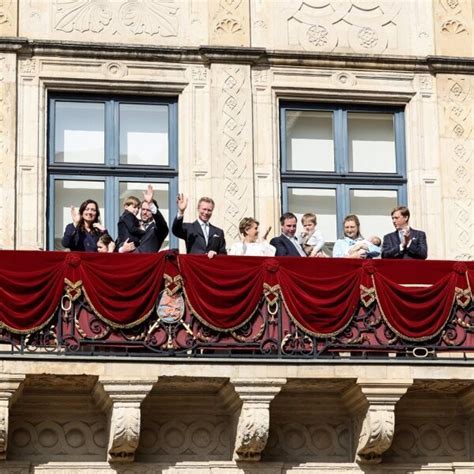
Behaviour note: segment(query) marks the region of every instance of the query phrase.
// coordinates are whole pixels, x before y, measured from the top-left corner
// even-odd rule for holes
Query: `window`
[[[104,96],[83,96],[54,94],[49,97],[48,164],[48,217],[49,223],[48,248],[58,250],[62,249],[60,241],[65,227],[71,220],[70,207],[74,206],[78,208],[83,201],[89,198],[96,200],[99,204],[102,222],[112,236],[116,237],[118,219],[122,211],[122,202],[126,196],[135,195],[140,199],[148,184],[152,184],[155,191],[155,198],[167,222],[176,212],[175,197],[177,193],[177,99],[160,99],[148,97]],[[176,245],[175,239],[171,235],[171,244]]]
[[[389,216],[393,208],[406,202],[406,185],[404,123],[403,109],[362,106],[331,106],[318,104],[281,102],[280,111],[282,205],[284,211],[288,210],[295,213],[299,219],[305,212],[315,212],[318,217],[318,226],[328,242],[332,243],[341,235],[343,218],[348,214],[357,214],[361,222],[361,230],[366,237],[374,234],[380,236],[393,230]]]

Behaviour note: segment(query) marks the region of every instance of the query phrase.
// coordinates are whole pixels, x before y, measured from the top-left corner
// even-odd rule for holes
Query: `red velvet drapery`
[[[210,261],[206,256],[178,255],[168,252],[139,255],[0,251],[0,325],[13,332],[28,333],[39,329],[50,321],[67,288],[73,286],[82,291],[95,314],[113,327],[131,327],[152,316],[159,294],[170,281],[182,286],[188,306],[203,323],[219,331],[228,331],[240,327],[250,319],[268,288],[279,296],[291,318],[305,332],[327,338],[342,331],[354,316],[360,303],[367,303],[366,294],[373,294],[386,323],[397,335],[409,340],[425,340],[438,334],[446,323],[454,304],[467,304],[472,297],[474,278],[474,262],[426,261],[359,261],[344,259],[314,259],[218,256]]]

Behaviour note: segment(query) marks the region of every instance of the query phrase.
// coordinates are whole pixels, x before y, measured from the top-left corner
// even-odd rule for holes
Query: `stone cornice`
[[[390,55],[367,55],[347,53],[328,53],[281,50],[269,50],[262,48],[211,46],[189,47],[170,47],[114,43],[102,43],[38,40],[16,37],[2,37],[0,41],[0,53],[13,53],[24,56],[51,56],[151,61],[200,63],[221,63],[246,64],[265,67],[306,67],[404,71],[410,72],[470,74],[474,74],[474,57],[454,57],[430,55],[425,57]]]

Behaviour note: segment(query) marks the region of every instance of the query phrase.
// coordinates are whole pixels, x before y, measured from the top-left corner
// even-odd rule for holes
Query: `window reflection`
[[[104,163],[104,150],[105,146],[104,137],[104,127],[105,107],[104,103],[68,102],[57,101],[55,111],[56,115],[55,126],[55,147],[54,160],[58,163],[78,163],[97,164]]]
[[[312,111],[287,111],[286,116],[287,148],[288,170],[297,170],[334,171],[334,152],[333,137],[332,116],[332,112]]]
[[[168,107],[163,105],[143,104],[120,104],[120,163],[130,165],[169,165],[168,152]]]

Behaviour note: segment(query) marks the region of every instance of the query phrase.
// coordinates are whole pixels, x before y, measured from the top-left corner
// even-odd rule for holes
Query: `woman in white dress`
[[[257,241],[259,233],[259,222],[252,218],[248,217],[241,220],[239,226],[239,230],[242,236],[242,242],[238,242],[233,244],[228,253],[229,255],[248,256],[275,256],[276,248],[268,243],[265,239],[271,228],[268,229],[262,241]]]

